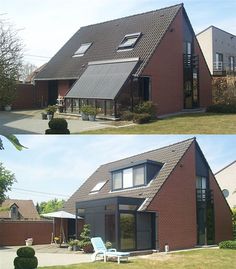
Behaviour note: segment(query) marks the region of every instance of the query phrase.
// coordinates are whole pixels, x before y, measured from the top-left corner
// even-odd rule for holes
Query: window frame
[[[128,167],[123,169],[117,170],[112,172],[112,190],[110,191],[114,191],[125,190],[135,188],[148,185],[147,184],[147,170],[146,172],[147,166],[146,163],[142,164],[136,165],[132,167]],[[144,183],[142,184],[134,185],[134,170],[141,167],[144,169]],[[128,169],[132,169],[132,186],[130,187],[124,187],[124,176],[123,171],[128,170]],[[114,179],[113,175],[120,173],[121,173],[121,188],[114,188]]]
[[[73,57],[77,58],[75,57],[80,57],[84,56],[89,49],[92,45],[93,43],[91,42],[89,43],[82,43],[80,46],[75,52],[73,56]],[[86,47],[84,48],[86,49],[82,50],[82,47]],[[80,49],[81,50],[83,51],[82,52],[79,52]]]
[[[120,43],[117,49],[118,51],[129,50],[134,48],[140,38],[142,34],[141,32],[137,32],[139,33],[126,34]],[[125,45],[125,43],[130,39],[135,39],[133,43],[129,45]]]

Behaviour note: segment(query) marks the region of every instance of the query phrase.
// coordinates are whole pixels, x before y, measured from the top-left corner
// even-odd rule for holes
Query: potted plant
[[[89,107],[91,106],[85,105],[81,107],[81,114],[82,120],[87,121],[89,120]]]
[[[25,240],[26,246],[32,246],[33,242],[33,238],[28,238]]]
[[[80,235],[80,246],[86,254],[87,253],[91,253],[93,252],[93,248],[90,237],[90,226],[89,224],[85,224],[83,227],[83,228]]]
[[[57,110],[57,106],[55,105],[50,105],[46,108],[47,116],[48,120],[51,120],[54,116],[54,114]]]
[[[89,121],[95,121],[96,120],[97,110],[95,107],[90,106],[88,110]]]

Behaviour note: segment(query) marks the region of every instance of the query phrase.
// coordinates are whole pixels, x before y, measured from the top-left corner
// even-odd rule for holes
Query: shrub
[[[57,118],[50,120],[48,124],[50,129],[59,130],[64,130],[68,128],[68,124],[66,120],[62,118]]]
[[[236,249],[236,241],[223,241],[219,243],[219,247],[222,249]]]
[[[22,247],[17,250],[17,255],[19,256],[15,258],[14,261],[14,265],[15,269],[33,269],[37,268],[38,264],[38,262],[37,257],[33,256],[35,255],[35,252],[33,248],[29,247]]]
[[[146,114],[146,113],[150,115],[152,119],[155,119],[156,117],[156,106],[150,101],[146,101],[148,102],[144,102],[139,104],[134,107],[134,113],[141,114]]]
[[[217,104],[210,106],[207,108],[207,112],[216,113],[232,114],[236,113],[236,104]]]
[[[45,132],[45,134],[49,135],[53,135],[56,134],[54,135],[59,134],[57,135],[63,134],[61,135],[66,134],[70,134],[70,133],[69,129],[61,130],[51,129],[47,129]]]
[[[150,122],[152,118],[150,114],[146,113],[142,113],[144,114],[135,114],[134,117],[133,121],[136,123],[141,124],[148,123]]]
[[[70,134],[70,132],[68,128],[67,130],[68,125],[67,121],[64,119],[57,118],[55,119],[50,120],[48,124],[50,128],[45,131],[45,134]]]
[[[36,257],[29,258],[21,257],[17,257],[14,259],[14,263],[15,269],[33,269],[37,268],[38,265],[38,261]]]
[[[121,120],[126,121],[132,121],[134,118],[134,113],[130,111],[124,111],[123,113],[122,111]]]
[[[34,257],[35,253],[35,250],[33,248],[29,247],[22,247],[18,249],[17,252],[18,257],[22,257],[29,258]]]

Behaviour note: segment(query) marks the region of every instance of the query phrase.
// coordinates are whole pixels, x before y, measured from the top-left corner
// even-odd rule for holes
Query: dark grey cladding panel
[[[83,74],[66,96],[66,98],[82,98],[105,99],[109,99],[114,100],[117,95],[122,87],[128,79],[138,62],[138,59],[131,61],[121,61],[97,63],[89,64],[87,68]]]

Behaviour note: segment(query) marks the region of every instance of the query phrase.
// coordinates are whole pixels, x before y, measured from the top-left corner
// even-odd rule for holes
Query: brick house
[[[195,138],[165,147],[100,166],[71,197],[66,203],[64,210],[75,213],[84,218],[85,223],[91,224],[91,236],[100,236],[105,240],[111,241],[114,247],[120,250],[141,250],[156,249],[162,251],[167,243],[171,250],[195,247],[197,245],[210,245],[232,238],[232,230],[231,211],[203,154]]]
[[[187,109],[192,109],[209,106],[212,100],[211,91],[211,76],[183,4],[174,6],[93,25],[82,27],[58,52],[35,78],[38,99],[49,104],[55,104],[59,96],[64,97],[66,111],[71,113],[80,114],[82,105],[89,104],[96,107],[100,115],[110,117],[118,117],[122,111],[131,109],[140,102],[151,100],[157,107],[157,114],[160,115],[177,112]]]
[[[34,205],[32,200],[23,200],[11,199],[7,199],[1,204],[0,209],[0,219],[3,220],[38,220],[41,218],[40,217]]]

